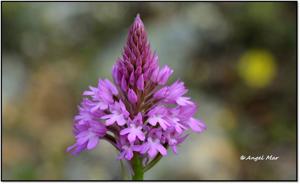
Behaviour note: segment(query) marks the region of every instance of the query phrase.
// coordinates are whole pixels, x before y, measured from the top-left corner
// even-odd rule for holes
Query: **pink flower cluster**
[[[126,45],[122,56],[113,67],[113,74],[114,84],[107,79],[99,80],[97,87],[92,87],[83,93],[84,98],[79,108],[79,114],[75,116],[74,133],[77,142],[66,150],[74,154],[79,153],[84,150],[90,150],[96,147],[100,139],[108,141],[120,151],[119,159],[131,160],[134,154],[138,154],[142,157],[148,159],[153,158],[159,154],[165,156],[169,146],[176,154],[177,150],[176,147],[187,138],[187,130],[190,129],[195,132],[203,132],[206,128],[204,123],[194,118],[197,108],[194,102],[188,97],[184,96],[187,92],[183,82],[179,80],[168,86],[166,84],[173,71],[167,66],[159,68],[157,55],[151,51],[146,32],[143,23],[138,15],[130,29],[128,36]]]

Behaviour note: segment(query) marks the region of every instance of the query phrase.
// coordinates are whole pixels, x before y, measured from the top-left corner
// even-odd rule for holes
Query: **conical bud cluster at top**
[[[144,91],[145,88],[149,88],[151,83],[150,82],[151,75],[154,71],[154,70],[158,68],[158,58],[155,54],[151,52],[150,45],[147,38],[147,34],[144,27],[143,23],[138,15],[135,20],[133,25],[131,27],[128,36],[126,45],[125,45],[123,54],[121,59],[119,59],[113,69],[113,77],[116,84],[120,86],[123,91],[126,92],[131,89],[137,90]]]
[[[144,160],[143,164],[146,165],[158,155],[166,156],[169,146],[176,154],[177,150],[177,146],[185,140],[189,129],[195,132],[203,132],[206,128],[205,124],[193,117],[197,110],[196,104],[188,97],[184,95],[188,92],[183,82],[178,80],[170,85],[165,85],[173,72],[174,71],[167,66],[160,68],[158,64],[158,56],[151,51],[144,25],[138,14],[133,24],[130,29],[125,47],[121,58],[119,58],[113,68],[112,73],[115,85],[106,79],[100,79],[97,87],[92,87],[83,93],[84,98],[79,108],[79,114],[75,116],[74,132],[76,143],[67,149],[74,154],[79,153],[84,150],[89,150],[95,148],[101,139],[109,141],[120,153],[118,159],[132,160],[134,154],[140,155]]]

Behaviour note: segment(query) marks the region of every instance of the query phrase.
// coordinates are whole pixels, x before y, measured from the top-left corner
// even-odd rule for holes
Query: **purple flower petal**
[[[190,121],[189,119],[188,124],[193,131],[198,132],[204,132],[202,131],[206,130],[207,127],[206,126],[204,123],[194,118],[190,118]]]
[[[95,137],[91,137],[93,138],[89,139],[87,146],[87,149],[90,150],[95,148],[99,141],[99,138]]]
[[[143,75],[144,74],[140,75],[137,81],[137,88],[140,90],[144,90],[144,79]]]
[[[128,100],[133,104],[135,104],[138,100],[138,98],[135,92],[131,89],[129,89],[128,92]]]
[[[173,72],[172,68],[171,70],[167,65],[165,66],[163,67],[165,68],[161,68],[163,69],[159,72],[157,82],[159,83],[157,84],[163,85],[165,84],[170,76]]]

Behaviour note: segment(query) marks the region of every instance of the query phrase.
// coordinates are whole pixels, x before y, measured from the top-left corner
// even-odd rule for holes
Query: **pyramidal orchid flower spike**
[[[185,96],[188,91],[183,82],[178,80],[170,85],[166,84],[173,71],[169,66],[159,67],[158,62],[158,56],[151,51],[144,25],[138,14],[129,31],[127,41],[121,58],[119,58],[113,68],[112,72],[114,84],[106,79],[100,79],[97,87],[91,87],[83,93],[84,98],[79,108],[79,114],[75,116],[74,133],[76,142],[71,146],[66,150],[75,155],[85,150],[89,150],[93,149],[103,140],[109,141],[119,152],[118,159],[127,161],[134,180],[143,180],[143,174],[158,162],[162,156],[167,156],[167,150],[170,146],[174,153],[177,153],[177,146],[186,139],[188,129],[197,132],[202,132],[206,129],[206,125],[201,121],[193,117],[197,109],[196,105],[190,98]]]

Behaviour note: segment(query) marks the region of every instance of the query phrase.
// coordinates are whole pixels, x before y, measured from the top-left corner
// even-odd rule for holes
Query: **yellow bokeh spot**
[[[266,86],[270,84],[274,78],[276,74],[277,70],[277,66],[273,56],[272,55],[272,54],[264,50],[250,50],[243,54],[240,59],[238,65],[238,72],[240,76],[245,82],[249,87],[257,88],[261,88]]]

